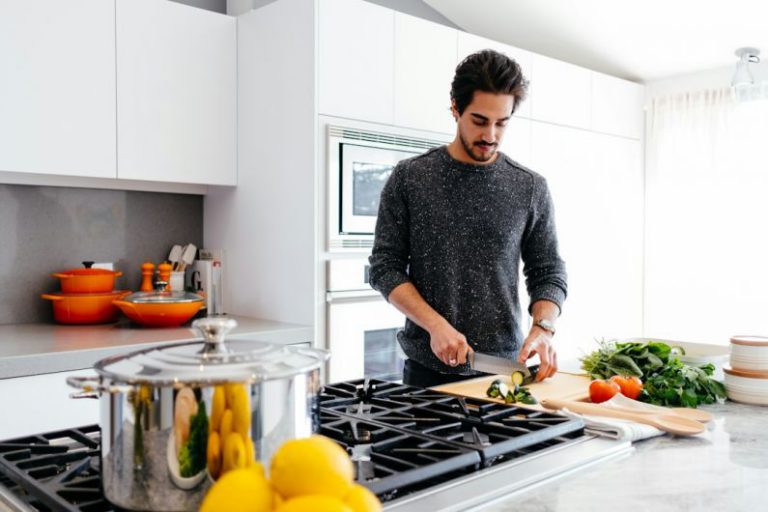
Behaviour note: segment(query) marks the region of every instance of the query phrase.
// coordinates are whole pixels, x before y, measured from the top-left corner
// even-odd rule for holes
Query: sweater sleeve
[[[407,270],[410,250],[409,231],[409,211],[405,195],[403,191],[404,169],[403,164],[398,164],[393,171],[383,189],[381,195],[375,231],[374,243],[370,258],[369,281],[372,288],[378,291],[388,300],[390,292],[402,283],[409,281]]]
[[[547,300],[556,304],[560,310],[567,294],[567,276],[564,261],[559,257],[553,203],[545,180],[540,177],[535,177],[528,220],[522,241],[521,254],[524,266],[523,270],[531,305],[539,300]]]

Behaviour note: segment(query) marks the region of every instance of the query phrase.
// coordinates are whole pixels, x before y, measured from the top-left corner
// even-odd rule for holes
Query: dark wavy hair
[[[520,66],[516,61],[497,51],[486,49],[470,55],[460,62],[457,66],[451,88],[451,98],[455,103],[457,112],[462,115],[467,106],[471,103],[475,90],[498,94],[511,94],[514,98],[512,113],[517,109],[519,103],[523,101],[527,94],[528,82],[523,75]]]

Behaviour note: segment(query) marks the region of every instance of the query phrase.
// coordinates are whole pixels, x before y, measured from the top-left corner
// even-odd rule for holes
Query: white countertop
[[[18,324],[0,325],[0,379],[91,368],[96,361],[106,357],[165,343],[201,340],[199,336],[187,326],[176,328],[148,328],[136,326],[125,321],[113,324],[80,326],[76,325],[41,324]],[[236,316],[231,316],[239,323],[229,336],[236,338],[246,338],[274,343],[287,344],[312,342],[313,331],[310,326]]]

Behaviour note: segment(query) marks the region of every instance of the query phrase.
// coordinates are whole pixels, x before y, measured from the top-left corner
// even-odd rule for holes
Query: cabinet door
[[[499,149],[511,158],[523,165],[528,166],[532,165],[531,158],[531,122],[529,119],[513,117],[508,122],[502,142]]]
[[[486,38],[465,32],[458,31],[458,54],[457,62],[461,62],[466,57],[471,54],[484,49],[491,49],[502,53],[515,60],[521,67],[524,76],[530,81],[532,80],[532,55],[530,52],[520,49]],[[530,101],[524,100],[518,107],[514,115],[521,117],[530,117]]]
[[[394,11],[370,3],[357,0],[325,0],[319,3],[319,61],[318,68],[319,112],[323,114],[389,124],[393,124],[394,24]]]
[[[235,158],[236,104],[236,18],[176,3],[152,0],[117,0],[117,66],[118,178],[144,180],[227,185],[234,185],[236,180]]]
[[[395,13],[395,83],[394,87],[395,115],[395,124],[403,126],[450,134],[455,133],[456,126],[450,111],[450,90],[457,61],[457,31],[448,27],[400,13]]]
[[[643,112],[644,86],[639,84],[596,72],[592,72],[592,130],[605,133],[638,139],[642,137],[643,123]]]
[[[114,1],[104,0],[37,0],[33,2],[23,1],[3,1],[0,5],[0,170],[5,171],[115,178],[115,54]]]
[[[82,376],[92,376],[96,373],[92,370],[76,371],[7,379],[0,379],[0,410],[4,411],[3,416],[4,420],[0,422],[0,436],[2,440],[50,431],[95,424],[99,422],[99,399],[70,399],[69,394],[75,390],[67,386],[66,379],[69,375]]]
[[[591,72],[584,68],[539,55],[534,55],[530,96],[532,119],[558,124],[590,129],[591,105]]]
[[[560,250],[568,271],[569,291],[559,324],[557,347],[562,356],[576,358],[582,350],[592,350],[596,338],[628,337],[641,330],[642,292],[642,181],[641,154],[639,142],[546,123],[532,122],[532,168],[547,178],[554,203]]]

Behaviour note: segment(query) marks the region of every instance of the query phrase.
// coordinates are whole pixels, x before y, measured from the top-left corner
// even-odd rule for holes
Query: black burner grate
[[[98,425],[89,426],[14,439],[0,442],[0,472],[11,485],[3,484],[33,509],[44,511],[74,511],[97,512],[114,510],[104,498],[101,489],[101,479],[99,467],[99,453],[100,431]]]

